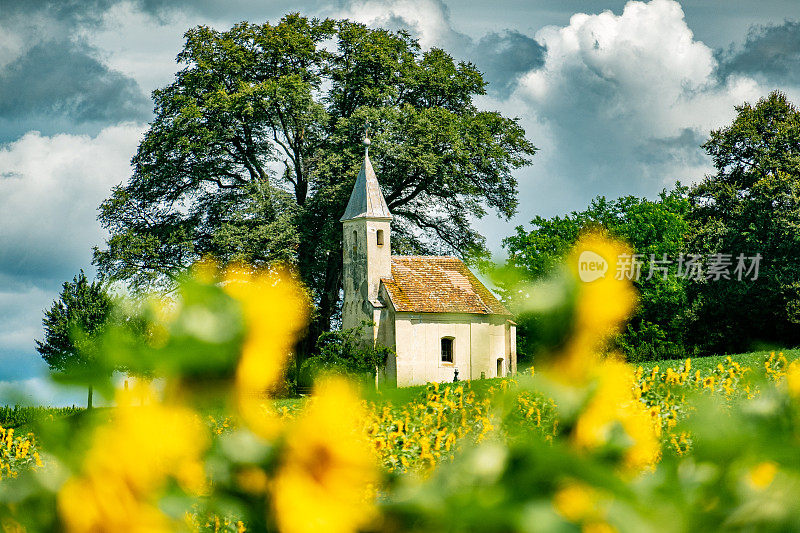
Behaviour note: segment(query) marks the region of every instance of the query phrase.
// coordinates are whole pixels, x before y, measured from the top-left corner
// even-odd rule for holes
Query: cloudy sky
[[[582,208],[593,196],[652,195],[678,181],[693,183],[711,169],[699,146],[711,130],[731,122],[735,106],[779,88],[800,104],[800,2],[796,0],[652,0],[648,2],[608,0],[495,0],[490,2],[443,0],[347,0],[337,1],[199,0],[0,0],[0,396],[21,384],[27,397],[49,402],[82,401],[82,395],[56,394],[40,380],[45,368],[34,349],[34,338],[41,338],[41,313],[59,293],[61,283],[82,268],[91,273],[91,247],[102,243],[105,235],[96,222],[97,206],[130,172],[129,161],[151,116],[150,91],[172,81],[184,31],[201,23],[225,30],[237,21],[274,21],[294,9],[309,15],[346,17],[372,25],[412,30],[424,47],[438,46],[477,64],[492,84],[478,105],[520,118],[531,140],[540,148],[532,167],[519,171],[520,210],[512,222],[489,218],[476,223],[498,252],[501,238],[536,215],[550,216]]]

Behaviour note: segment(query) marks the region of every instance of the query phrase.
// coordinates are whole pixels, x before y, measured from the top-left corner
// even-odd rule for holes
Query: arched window
[[[352,234],[352,251],[355,253],[357,250],[357,232],[355,229]]]
[[[378,246],[382,246],[384,243],[384,231],[379,229],[376,236]]]
[[[454,338],[450,337],[443,337],[441,340],[441,361],[445,363],[454,363],[453,348]]]

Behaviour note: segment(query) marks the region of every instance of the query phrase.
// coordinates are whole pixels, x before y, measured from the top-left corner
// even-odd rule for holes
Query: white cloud
[[[583,206],[595,195],[616,196],[629,193],[650,196],[679,179],[685,183],[698,180],[713,168],[699,145],[711,130],[729,123],[735,115],[734,106],[764,95],[769,91],[750,78],[729,78],[721,83],[716,74],[717,64],[712,49],[695,39],[679,3],[672,0],[653,0],[649,2],[629,1],[622,13],[575,14],[566,27],[547,26],[535,34],[536,40],[547,48],[544,65],[523,75],[510,99],[497,105],[521,117],[532,141],[542,148],[531,169],[522,174],[521,186],[521,212],[517,220],[524,223],[536,213],[547,216]]]
[[[533,104],[571,106],[592,111],[597,119],[614,122],[636,136],[644,133],[653,138],[666,138],[678,135],[683,129],[690,128],[703,132],[729,121],[734,116],[733,106],[747,99],[758,98],[762,90],[754,80],[746,78],[732,78],[721,84],[715,74],[717,63],[710,48],[695,39],[686,23],[681,6],[673,0],[654,0],[648,3],[633,1],[627,4],[622,14],[618,16],[608,11],[595,15],[578,14],[572,17],[567,28],[544,28],[536,36],[548,49],[545,67],[530,73],[521,81],[519,89]]]
[[[420,45],[424,48],[435,46],[445,47],[469,42],[469,38],[453,29],[447,6],[440,0],[350,0],[343,9],[334,13],[336,17],[345,18],[371,26],[395,29],[402,27],[409,30],[419,39]]]
[[[42,313],[58,295],[62,282],[72,277],[81,268],[90,270],[91,246],[102,244],[105,234],[96,219],[98,206],[110,193],[112,186],[125,180],[130,174],[130,159],[135,151],[144,126],[135,124],[122,124],[105,128],[95,137],[62,134],[48,137],[32,131],[17,141],[0,147],[0,299],[0,379],[33,375],[41,363],[34,349],[34,338],[41,338]]]
[[[712,50],[700,42],[694,41],[692,32],[685,23],[680,5],[670,0],[654,0],[648,4],[630,1],[618,17],[608,10],[598,15],[575,14],[568,27],[546,27],[536,34],[537,40],[547,47],[545,66],[524,76],[519,89],[535,103],[549,102],[555,98],[577,100],[582,96],[602,96],[587,101],[608,118],[624,118],[633,127],[641,126],[643,112],[658,112],[658,120],[651,120],[652,127],[663,132],[670,121],[665,111],[679,103],[685,95],[704,88],[711,80],[715,65]]]
[[[112,186],[125,180],[130,172],[129,161],[135,150],[143,129],[141,125],[128,123],[105,128],[95,137],[63,134],[47,137],[33,131],[0,149],[0,244],[4,257],[0,258],[0,270],[8,271],[13,261],[29,270],[48,272],[55,266],[78,263],[85,258],[90,247],[101,242],[103,234],[96,218],[98,205],[109,193]]]

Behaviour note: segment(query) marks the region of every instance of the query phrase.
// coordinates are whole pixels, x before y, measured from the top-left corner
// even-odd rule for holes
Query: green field
[[[691,363],[693,370],[701,370],[712,369],[722,362],[723,366],[728,356],[734,361],[737,362],[742,366],[748,366],[752,368],[762,367],[764,360],[773,350],[766,350],[764,351],[757,351],[739,354],[724,355],[692,358]],[[640,365],[646,370],[650,370],[657,365],[663,370],[669,367],[676,368],[684,364],[684,359],[674,359],[672,360],[665,360],[645,362]],[[787,360],[790,361],[800,358],[800,349],[788,349],[784,350],[774,350],[777,353],[783,353]]]
[[[711,370],[721,363],[725,365],[726,358],[729,357],[743,366],[748,366],[752,368],[761,368],[765,358],[769,356],[771,350],[736,354],[693,358],[691,362],[693,370]],[[426,386],[419,385],[410,387],[396,388],[385,388],[376,392],[367,388],[362,393],[365,398],[377,404],[390,403],[397,405],[402,405],[420,397]],[[658,365],[662,371],[669,367],[676,369],[684,364],[684,359],[674,359],[645,362],[640,365],[647,371]],[[286,409],[290,411],[294,411],[302,407],[306,398],[287,398],[274,400],[274,404],[277,409]],[[475,380],[471,383],[472,389],[479,394],[493,385],[498,379]],[[800,359],[800,349],[775,350],[784,354],[788,361]]]
[[[11,428],[24,432],[30,429],[34,422],[44,420],[71,416],[85,409],[78,407],[33,407],[7,406],[0,408],[0,427]],[[743,366],[754,368],[762,368],[764,359],[770,354],[770,350],[737,354],[692,358],[692,370],[706,370],[715,368],[721,362],[724,366],[727,356]],[[400,405],[419,397],[425,385],[400,388],[386,388],[376,392],[368,389],[364,391],[365,398],[377,404],[388,403]],[[648,372],[658,365],[662,371],[669,367],[676,369],[684,364],[684,359],[675,359],[645,362],[640,365]],[[275,407],[280,410],[297,411],[305,402],[305,398],[278,398],[274,402]],[[486,379],[472,381],[472,389],[479,393],[493,384],[496,379]],[[800,358],[800,349],[775,350],[783,354],[789,362]]]

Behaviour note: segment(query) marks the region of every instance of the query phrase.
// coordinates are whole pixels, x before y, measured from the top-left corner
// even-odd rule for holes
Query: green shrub
[[[300,368],[298,379],[298,384],[302,386],[310,386],[320,374],[337,374],[360,378],[366,380],[374,378],[377,369],[384,366],[391,349],[380,345],[373,345],[368,339],[364,332],[364,328],[370,328],[375,324],[364,321],[360,327],[334,331],[324,333],[319,337],[314,354],[303,362]]]
[[[614,344],[625,356],[627,361],[631,363],[640,363],[648,361],[683,359],[696,356],[696,350],[689,350],[684,344],[673,342],[660,325],[642,320],[636,327],[628,325],[624,333],[617,335],[614,340]]]

